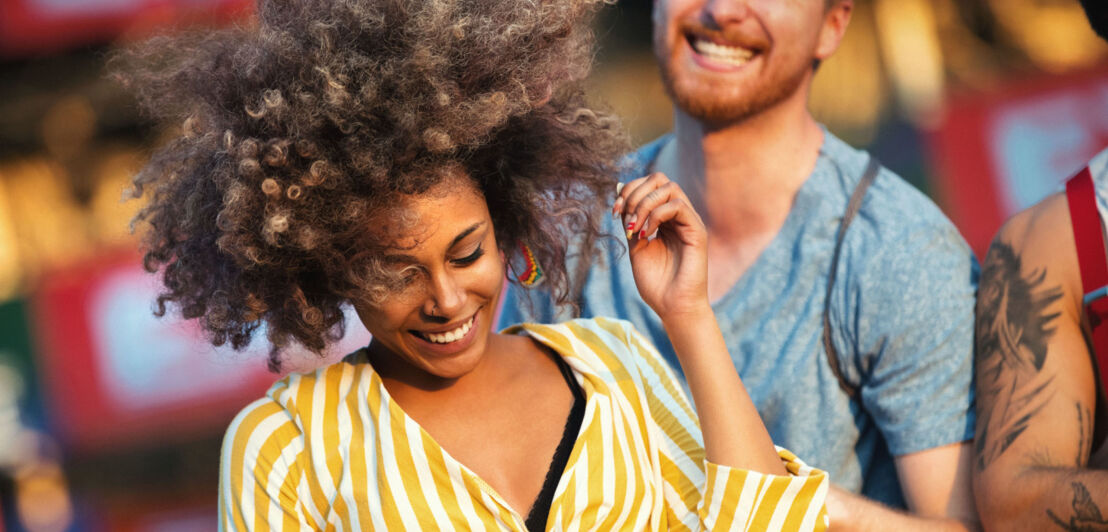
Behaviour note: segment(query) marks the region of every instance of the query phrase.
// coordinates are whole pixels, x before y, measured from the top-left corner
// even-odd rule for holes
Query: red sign
[[[930,134],[931,149],[936,168],[936,188],[940,202],[981,259],[994,235],[1008,217],[1061,189],[1062,182],[1084,166],[1092,156],[1108,145],[1108,65],[1094,70],[1060,76],[1043,77],[1012,83],[992,91],[952,98],[941,126]]]
[[[153,302],[159,290],[158,278],[143,271],[135,255],[126,253],[85,264],[48,276],[32,301],[33,326],[40,359],[48,411],[64,442],[82,449],[171,438],[190,433],[220,432],[239,409],[260,396],[279,376],[267,372],[265,362],[268,345],[260,328],[253,344],[241,353],[226,347],[216,348],[206,341],[197,323],[167,316],[160,319],[152,315]],[[304,369],[336,360],[369,342],[369,335],[351,311],[347,318],[347,334],[343,341],[331,348],[324,360],[304,350],[290,353],[290,369]]]
[[[224,22],[251,14],[253,6],[253,0],[0,0],[0,55],[9,57],[48,52],[85,44],[110,41],[124,34],[144,34],[161,27],[189,22]]]

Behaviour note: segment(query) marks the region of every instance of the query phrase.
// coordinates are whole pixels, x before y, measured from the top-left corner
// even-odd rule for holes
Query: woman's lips
[[[480,313],[478,310],[469,320],[453,330],[440,333],[427,333],[413,330],[409,331],[416,340],[421,350],[441,355],[453,354],[468,348],[473,342],[480,326]]]
[[[434,343],[443,344],[450,343],[458,340],[465,336],[470,330],[476,315],[476,313],[460,325],[452,329],[434,333],[421,331],[412,331],[421,337]]]

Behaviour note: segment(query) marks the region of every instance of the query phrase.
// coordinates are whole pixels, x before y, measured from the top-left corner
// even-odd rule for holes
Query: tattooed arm
[[[1089,469],[1096,390],[1095,376],[1087,344],[1082,333],[1081,282],[1065,196],[1058,194],[1015,216],[1000,231],[986,257],[979,286],[976,331],[977,431],[975,441],[974,489],[981,520],[987,530],[1041,530],[1108,531],[1108,471]]]

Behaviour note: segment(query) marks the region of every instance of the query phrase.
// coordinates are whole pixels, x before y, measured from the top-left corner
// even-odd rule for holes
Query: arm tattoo
[[[1093,421],[1090,409],[1085,405],[1078,401],[1075,405],[1077,410],[1078,425],[1080,434],[1077,455],[1075,459],[1075,465],[1080,468],[1087,465],[1091,454]]]
[[[1074,493],[1072,505],[1075,514],[1067,521],[1063,521],[1050,509],[1046,510],[1047,515],[1060,527],[1064,530],[1072,532],[1103,532],[1108,531],[1108,524],[1098,506],[1093,500],[1087,487],[1082,482],[1072,482]]]
[[[1032,466],[1044,468],[1053,467],[1057,467],[1058,463],[1049,448],[1045,446],[1039,446],[1026,452],[1025,457],[1026,462]]]
[[[1048,389],[1053,378],[1041,374],[1047,351],[1047,344],[1055,329],[1050,325],[1061,313],[1046,313],[1048,307],[1063,296],[1060,286],[1042,287],[1046,274],[1045,269],[1022,275],[1022,260],[1009,244],[997,241],[990,249],[982,272],[977,305],[976,337],[978,393],[978,432],[975,442],[978,470],[982,471],[1003,453],[1027,427],[1030,420],[1049,400],[1051,393]]]

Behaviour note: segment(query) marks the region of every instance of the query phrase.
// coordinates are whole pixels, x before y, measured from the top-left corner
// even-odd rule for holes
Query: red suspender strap
[[[1093,347],[1097,359],[1102,385],[1108,386],[1108,296],[1108,256],[1106,256],[1101,220],[1096,205],[1095,190],[1089,169],[1085,168],[1066,183],[1066,192],[1084,292],[1083,304],[1091,327]]]

